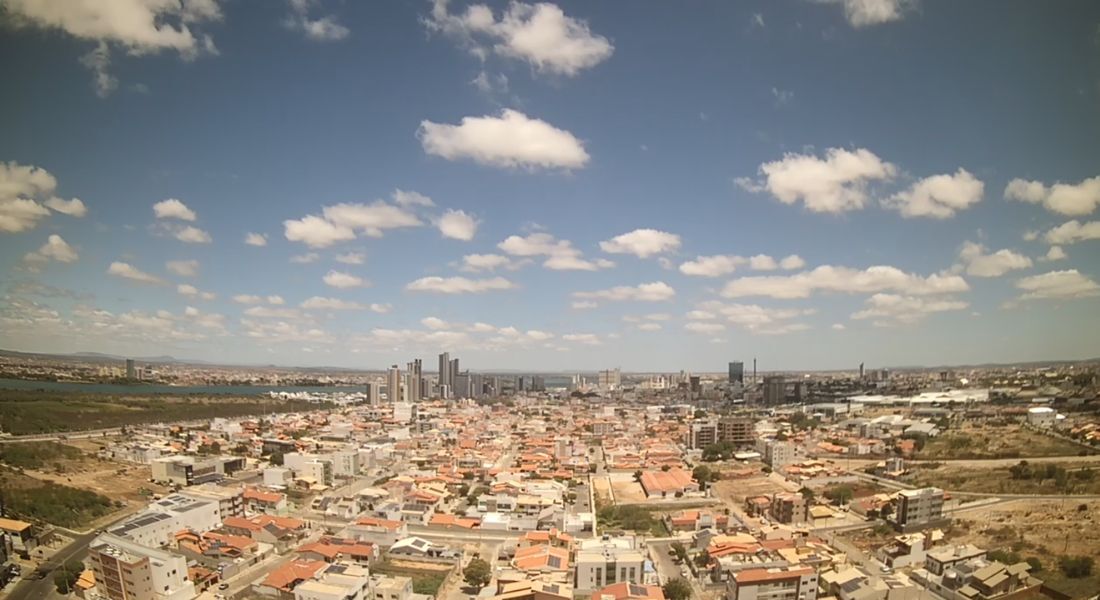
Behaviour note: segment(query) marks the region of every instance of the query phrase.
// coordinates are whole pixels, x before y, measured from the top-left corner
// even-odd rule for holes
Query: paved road
[[[54,593],[53,575],[52,571],[70,560],[78,560],[83,561],[87,555],[88,545],[97,534],[93,531],[76,537],[68,545],[61,549],[48,561],[38,568],[51,571],[45,577],[39,580],[23,579],[7,595],[8,600],[38,600],[49,597]],[[23,575],[30,575],[31,570],[25,570]]]

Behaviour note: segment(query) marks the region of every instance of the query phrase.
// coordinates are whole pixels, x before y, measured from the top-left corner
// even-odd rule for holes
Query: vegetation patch
[[[3,500],[7,512],[11,517],[35,523],[47,523],[61,527],[74,528],[86,526],[96,519],[112,512],[117,507],[109,498],[91,491],[71,487],[50,482],[43,482],[8,469],[2,469],[0,473],[0,496]]]
[[[25,443],[11,443],[0,445],[0,462],[21,469],[41,469],[62,460],[68,460],[79,459],[83,453],[77,448],[54,442],[27,442]]]

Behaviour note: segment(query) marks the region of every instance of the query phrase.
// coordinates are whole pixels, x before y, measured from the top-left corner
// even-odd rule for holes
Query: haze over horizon
[[[727,360],[758,361],[762,370],[836,370],[859,366],[980,364],[1085,359],[1100,355],[1100,3],[947,2],[864,0],[675,4],[402,2],[398,3],[182,1],[129,0],[115,5],[0,0],[0,74],[8,82],[0,116],[0,347],[26,352],[170,355],[219,363],[379,368],[448,351],[470,369],[549,371],[621,367],[626,371],[722,370]]]

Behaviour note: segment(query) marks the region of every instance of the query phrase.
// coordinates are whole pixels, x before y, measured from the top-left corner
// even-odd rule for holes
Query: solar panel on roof
[[[628,586],[629,594],[632,596],[647,596],[648,594],[647,589],[642,586],[634,584],[629,584]]]

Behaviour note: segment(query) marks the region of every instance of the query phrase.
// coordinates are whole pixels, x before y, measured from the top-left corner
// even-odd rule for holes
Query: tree
[[[702,568],[706,568],[710,561],[710,557],[708,553],[704,550],[699,552],[696,556],[694,560],[696,567]]]
[[[479,558],[474,558],[468,564],[463,572],[464,579],[471,587],[482,588],[489,583],[492,577],[491,568],[486,560]]]
[[[64,564],[55,571],[53,580],[58,593],[63,594],[68,594],[72,591],[73,586],[84,570],[84,566],[81,561],[71,560]]]
[[[713,474],[712,470],[707,465],[699,465],[693,469],[692,474],[694,480],[700,484],[700,488],[704,489],[707,482],[712,480]]]
[[[1059,565],[1064,574],[1070,578],[1082,578],[1087,577],[1091,574],[1094,563],[1093,557],[1083,556],[1072,557],[1070,556],[1065,556],[1060,559]]]
[[[1036,557],[1028,557],[1026,560],[1027,564],[1031,567],[1031,573],[1033,574],[1041,572],[1043,568],[1040,559]]]
[[[642,470],[638,470],[633,473],[633,478],[635,482],[640,482],[643,474]]]
[[[682,578],[678,578],[668,581],[662,588],[664,595],[667,600],[689,600],[692,595],[692,589],[689,583]]]
[[[825,490],[824,496],[832,501],[835,505],[842,505],[850,502],[854,494],[853,490],[850,486],[844,485],[839,485]]]
[[[677,557],[681,561],[686,561],[688,557],[688,553],[684,545],[679,542],[675,542],[670,547],[672,554]]]
[[[270,454],[269,460],[272,465],[282,466],[284,463],[284,456],[282,452],[275,451]]]
[[[799,490],[799,492],[808,503],[813,501],[815,496],[814,491],[807,487],[804,487]]]

